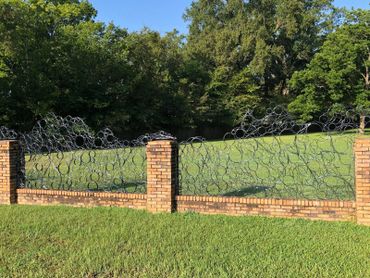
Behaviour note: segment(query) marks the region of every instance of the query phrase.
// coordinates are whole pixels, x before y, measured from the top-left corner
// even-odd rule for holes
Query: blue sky
[[[139,31],[145,26],[162,33],[163,34],[166,32],[171,31],[175,28],[182,33],[187,33],[187,23],[183,20],[182,16],[186,8],[189,7],[192,0],[89,0],[97,10],[98,14],[97,19],[104,22],[108,23],[112,21],[117,25],[127,28],[130,31]],[[370,8],[369,4],[370,0],[335,0],[334,2],[337,6],[341,7],[345,6],[349,8]]]

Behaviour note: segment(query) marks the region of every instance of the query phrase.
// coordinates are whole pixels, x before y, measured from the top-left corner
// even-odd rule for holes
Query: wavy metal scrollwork
[[[208,141],[202,137],[192,137],[180,143],[179,158],[180,194],[265,197],[278,198],[333,199],[354,199],[354,160],[352,146],[360,124],[360,114],[352,109],[341,114],[329,111],[314,121],[307,123],[301,123],[279,106],[268,111],[264,117],[256,117],[252,111],[247,112],[241,124],[225,134],[222,141]],[[146,192],[146,161],[145,146],[150,140],[177,139],[170,134],[162,131],[141,136],[134,140],[122,140],[116,137],[110,129],[104,129],[96,133],[77,117],[59,117],[50,113],[46,118],[38,122],[29,133],[21,133],[0,126],[0,139],[16,139],[20,141],[24,160],[20,162],[25,170],[20,172],[20,187],[31,188],[73,190],[135,192]]]
[[[245,196],[271,198],[337,199],[354,199],[354,159],[352,150],[353,142],[359,126],[359,114],[355,111],[349,111],[342,113],[327,112],[316,121],[308,123],[299,123],[288,113],[283,109],[279,107],[269,110],[264,117],[255,117],[252,111],[247,112],[242,123],[231,131],[226,133],[222,141],[208,141],[201,137],[193,137],[181,143],[179,163],[180,175],[180,194],[203,195]]]
[[[145,144],[149,141],[161,136],[168,136],[163,132],[144,135],[134,140],[121,140],[116,137],[111,130],[107,128],[95,133],[81,118],[68,116],[63,118],[50,113],[45,119],[39,121],[29,133],[19,133],[4,127],[0,127],[0,139],[16,139],[20,141],[24,158],[21,176],[20,187],[28,188],[47,189],[74,190],[130,192],[146,192],[146,163]]]

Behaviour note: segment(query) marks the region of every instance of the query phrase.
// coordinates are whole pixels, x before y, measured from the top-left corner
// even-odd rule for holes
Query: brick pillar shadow
[[[147,210],[151,212],[173,212],[175,209],[175,195],[178,190],[178,142],[171,140],[159,140],[149,142],[146,149],[147,155]]]
[[[12,140],[1,140],[0,143],[0,204],[12,204],[16,203],[16,191],[18,179],[18,168],[20,164],[20,152],[19,145],[18,141]]]

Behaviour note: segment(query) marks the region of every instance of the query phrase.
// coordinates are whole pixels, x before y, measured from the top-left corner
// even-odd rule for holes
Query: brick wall
[[[176,196],[177,208],[178,212],[195,212],[209,214],[244,215],[257,215],[279,217],[284,217],[293,218],[291,217],[301,218],[334,221],[354,221],[356,213],[356,204],[352,201],[321,201],[299,200],[275,199],[250,198],[238,197],[223,197],[201,196]]]
[[[132,208],[139,209],[146,209],[146,194],[112,193],[114,192],[81,192],[69,191],[49,190],[27,189],[16,189],[17,199],[17,203],[23,205],[66,205],[83,207],[84,206],[90,207],[95,206],[111,206]]]
[[[356,141],[354,146],[355,160],[355,172],[356,194],[356,214],[358,223],[370,226],[370,138],[364,137],[359,137]]]
[[[312,219],[346,221],[356,221],[361,224],[370,225],[370,138],[361,137],[356,140],[354,147],[355,158],[356,196],[356,201],[296,200],[235,197],[189,196],[179,196],[178,191],[178,145],[175,141],[166,140],[149,142],[147,146],[147,194],[131,194],[107,192],[78,192],[51,190],[23,189],[16,189],[17,183],[16,175],[17,162],[20,160],[17,141],[0,141],[0,204],[10,204],[14,203],[31,205],[33,204],[42,205],[59,204],[77,206],[114,206],[141,209],[146,209],[151,212],[170,212],[175,211],[184,212],[188,211],[211,214],[244,215],[260,215],[278,217],[294,217]]]
[[[9,204],[16,203],[16,195],[15,193],[18,179],[17,178],[18,168],[20,160],[19,149],[19,145],[17,141],[8,140],[6,141],[0,141],[0,204]]]
[[[162,140],[160,141],[152,141],[148,143],[146,152],[147,156],[147,209],[151,212],[171,212],[175,210],[175,200],[176,188],[178,188],[178,145],[176,142],[168,140]]]

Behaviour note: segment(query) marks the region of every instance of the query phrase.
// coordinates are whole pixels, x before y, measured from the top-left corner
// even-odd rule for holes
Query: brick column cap
[[[357,141],[366,140],[370,140],[370,135],[359,135],[357,136],[356,136],[355,140]]]
[[[156,140],[150,141],[149,140],[148,145],[161,145],[166,144],[168,145],[177,143],[177,141],[176,140],[168,139],[163,139],[159,140]]]
[[[359,136],[357,137],[356,137],[354,142],[353,144],[353,148],[354,152],[360,151],[360,148],[369,148],[370,146],[370,136]]]
[[[0,147],[2,150],[3,151],[11,151],[19,148],[20,147],[19,142],[18,140],[0,140]]]
[[[5,139],[0,139],[0,144],[7,143],[11,143],[18,142],[18,140],[13,139],[9,140]]]

